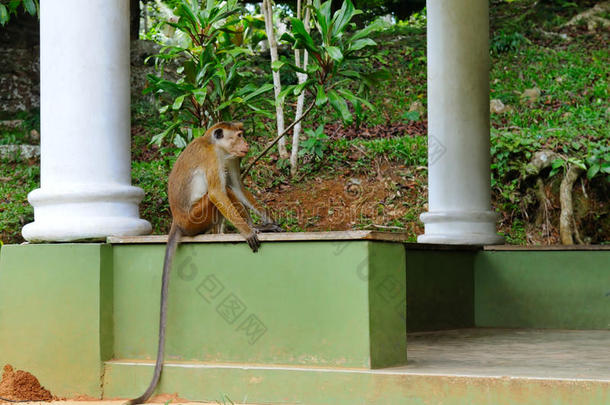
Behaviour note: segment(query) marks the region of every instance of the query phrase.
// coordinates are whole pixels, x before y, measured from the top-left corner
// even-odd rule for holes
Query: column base
[[[110,185],[75,185],[69,188],[53,189],[38,189],[31,192],[27,198],[34,208],[35,216],[35,221],[23,227],[22,232],[23,238],[30,242],[62,242],[82,240],[105,240],[106,236],[127,235],[142,235],[150,233],[152,228],[149,222],[139,218],[138,205],[144,194],[140,188],[127,185],[114,184]]]
[[[495,212],[491,211],[436,211],[421,214],[420,218],[425,225],[425,233],[418,236],[418,243],[449,244],[478,245],[503,244],[505,239],[496,233],[496,223],[498,216]]]

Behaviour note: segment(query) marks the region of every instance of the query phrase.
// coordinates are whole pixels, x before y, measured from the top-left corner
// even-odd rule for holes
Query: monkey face
[[[216,144],[228,154],[239,158],[243,157],[247,154],[249,147],[243,136],[243,127],[239,126],[231,126],[218,124],[217,128],[213,128],[213,137]]]

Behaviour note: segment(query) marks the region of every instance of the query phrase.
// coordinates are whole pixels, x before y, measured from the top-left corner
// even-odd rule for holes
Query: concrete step
[[[184,362],[167,361],[158,391],[164,393],[177,393],[179,397],[197,401],[215,401],[224,394],[236,402],[275,404],[428,404],[532,404],[610,404],[610,331],[599,330],[583,331],[504,329],[489,329],[478,328],[408,334],[408,365],[374,370],[332,367],[309,367],[305,366]],[[152,361],[117,359],[105,363],[104,386],[104,398],[125,398],[139,395],[147,384],[152,372]]]

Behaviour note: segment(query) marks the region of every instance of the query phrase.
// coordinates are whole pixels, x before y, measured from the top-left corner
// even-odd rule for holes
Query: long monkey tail
[[[134,399],[127,401],[124,405],[132,405],[141,404],[145,402],[150,398],[156,387],[160,378],[164,359],[165,339],[167,312],[168,293],[171,267],[176,250],[179,244],[182,233],[179,227],[174,223],[172,223],[168,237],[163,268],[161,293],[159,326],[158,345],[156,362],[152,379],[146,391],[140,396]]]

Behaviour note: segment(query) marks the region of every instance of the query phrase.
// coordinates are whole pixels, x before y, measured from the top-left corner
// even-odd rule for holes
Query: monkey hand
[[[255,231],[250,236],[246,237],[246,240],[248,244],[255,254],[258,250],[260,246],[260,242]]]
[[[256,231],[265,233],[266,232],[284,232],[283,228],[279,227],[281,226],[274,222],[269,222],[256,227]]]

